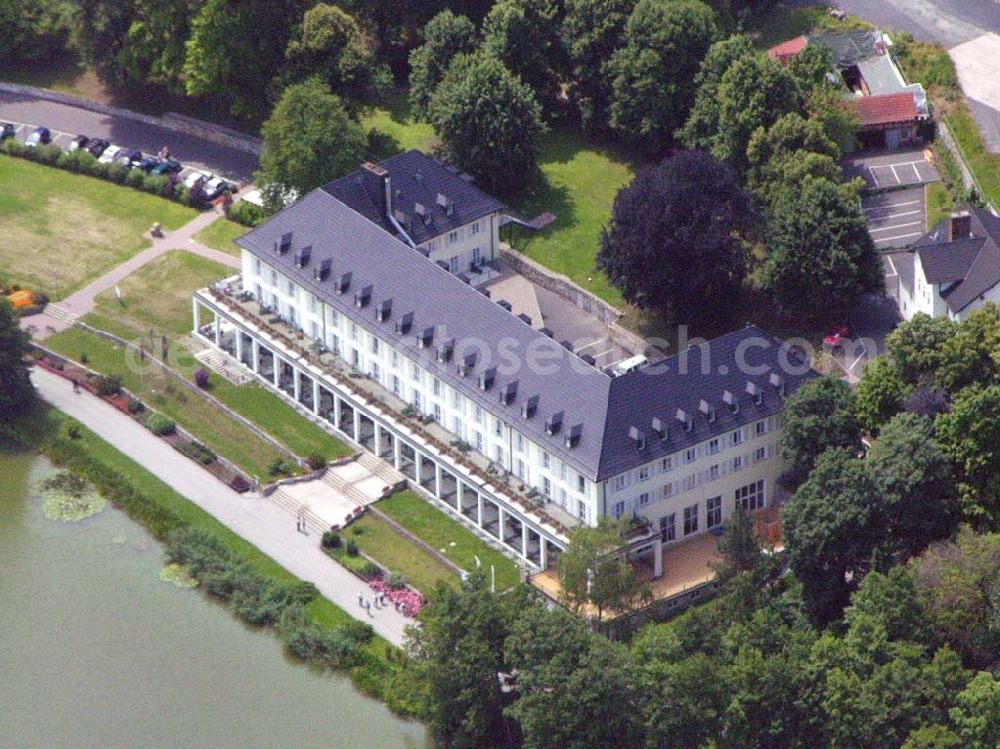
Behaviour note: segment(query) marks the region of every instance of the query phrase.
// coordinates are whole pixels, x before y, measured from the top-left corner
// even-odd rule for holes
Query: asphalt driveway
[[[841,165],[847,178],[862,177],[867,191],[881,191],[920,185],[939,180],[939,176],[935,169],[926,161],[923,147],[852,154],[841,160]]]
[[[878,250],[883,250],[908,246],[925,232],[925,188],[920,186],[912,188],[868,195],[862,198],[862,209],[869,225],[869,232]]]
[[[24,95],[0,92],[0,121],[34,126],[45,126],[69,137],[58,136],[57,145],[64,146],[77,134],[104,138],[119,146],[138,149],[145,153],[157,153],[163,145],[168,145],[172,156],[186,166],[221,175],[233,181],[244,183],[250,182],[258,163],[257,157],[245,151],[127,118],[103,114],[65,104],[36,99]]]

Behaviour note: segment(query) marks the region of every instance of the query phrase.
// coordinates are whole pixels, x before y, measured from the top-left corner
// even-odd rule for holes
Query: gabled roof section
[[[882,32],[876,29],[845,32],[828,32],[806,36],[807,43],[823,46],[830,50],[833,63],[840,68],[846,68],[880,54],[886,54]]]
[[[793,57],[803,50],[807,44],[807,40],[805,36],[799,36],[774,46],[767,50],[768,56],[785,66],[789,58]]]
[[[664,457],[717,435],[777,413],[783,409],[783,399],[817,374],[788,350],[779,355],[782,343],[755,326],[747,326],[654,364],[612,380],[600,461],[599,479],[605,479],[641,464]],[[689,419],[689,430],[679,419],[680,412]],[[639,451],[633,426],[643,438]],[[781,366],[785,355],[792,366]]]
[[[895,94],[864,96],[845,100],[845,105],[857,115],[859,125],[863,127],[915,121],[918,119],[918,111],[913,92],[906,91]]]
[[[417,150],[410,150],[377,164],[389,174],[389,212],[401,218],[398,222],[414,242],[420,244],[492,213],[506,209],[502,203],[479,189],[468,176]],[[395,235],[397,231],[388,218],[379,201],[365,187],[361,169],[359,169],[320,188],[383,229]]]
[[[983,208],[967,206],[963,209],[969,213],[971,235],[952,240],[949,229],[952,217],[945,219],[913,244],[912,248],[918,255],[928,282],[938,284],[952,284],[940,292],[953,313],[959,312],[995,286],[1000,283],[1000,220]]]

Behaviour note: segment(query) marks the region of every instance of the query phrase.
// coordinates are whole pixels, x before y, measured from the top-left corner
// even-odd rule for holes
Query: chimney
[[[362,186],[369,197],[376,205],[381,216],[390,216],[392,212],[391,208],[391,195],[389,183],[389,174],[386,169],[372,162],[365,162],[360,169]]]
[[[970,238],[972,234],[971,225],[971,215],[968,210],[952,213],[949,219],[949,241],[953,241]]]

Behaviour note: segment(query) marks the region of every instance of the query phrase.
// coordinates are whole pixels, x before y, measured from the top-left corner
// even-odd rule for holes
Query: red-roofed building
[[[846,100],[844,105],[858,117],[858,140],[863,148],[895,148],[902,144],[919,141],[918,125],[924,118],[918,110],[913,92],[906,91],[898,93],[874,96],[864,96]]]
[[[804,36],[800,36],[781,43],[770,48],[767,53],[770,58],[777,61],[783,66],[787,65],[788,60],[802,51],[807,46],[807,38]]]

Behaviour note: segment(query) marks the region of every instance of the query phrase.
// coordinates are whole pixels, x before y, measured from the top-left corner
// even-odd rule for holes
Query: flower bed
[[[380,574],[368,581],[370,588],[377,593],[385,592],[386,599],[391,601],[405,616],[415,617],[425,605],[425,601],[422,595],[409,587],[397,588],[391,588],[387,585],[383,576]]]

